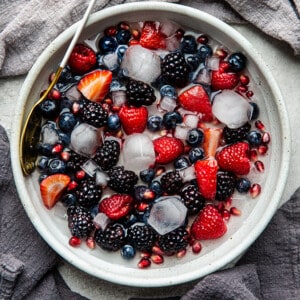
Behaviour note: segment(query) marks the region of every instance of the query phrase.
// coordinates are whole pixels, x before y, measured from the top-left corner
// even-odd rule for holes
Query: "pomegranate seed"
[[[54,100],[60,100],[61,98],[61,94],[58,90],[54,89],[49,93],[49,97]]]
[[[226,51],[223,49],[217,49],[215,54],[221,59],[225,59],[228,54],[227,51]]]
[[[157,264],[161,264],[165,261],[164,260],[163,256],[156,254],[152,254],[150,258],[153,263]]]
[[[263,131],[265,130],[265,127],[263,123],[259,120],[258,120],[256,121],[255,122],[255,127],[260,130]]]
[[[205,35],[201,35],[197,38],[197,42],[201,44],[207,44],[209,40],[207,36]]]
[[[255,168],[260,172],[264,172],[265,168],[264,169],[264,165],[262,161],[257,160],[255,163]]]
[[[164,252],[157,246],[153,246],[152,248],[152,252],[155,254],[162,255],[164,255]]]
[[[219,212],[223,210],[225,207],[224,202],[220,202],[216,205],[216,209],[217,208]]]
[[[261,186],[258,184],[253,184],[250,189],[250,194],[252,198],[255,198],[260,194],[261,190]]]
[[[260,145],[257,150],[260,155],[262,155],[266,154],[268,150],[268,146],[266,145]]]
[[[72,106],[72,110],[73,114],[77,114],[79,112],[80,108],[80,104],[79,103],[75,101]]]
[[[166,171],[164,167],[160,167],[156,169],[155,175],[158,176],[162,175],[165,171]]]
[[[144,257],[139,261],[138,266],[139,268],[143,269],[149,267],[151,264],[151,262],[149,258],[145,257]]]
[[[144,252],[141,252],[140,257],[143,258],[150,258],[151,257],[151,253],[146,251],[142,251]]]
[[[115,36],[117,32],[117,30],[115,26],[111,26],[107,28],[106,28],[104,32],[105,35],[108,36]]]
[[[78,170],[80,171],[77,171],[75,175],[76,179],[80,180],[84,178],[86,174],[83,170]]]
[[[232,200],[232,197],[228,197],[230,198],[227,198],[224,202],[226,208],[229,208],[231,206],[233,198]]]
[[[123,137],[123,133],[122,130],[119,130],[115,135],[116,137],[121,138]]]
[[[77,247],[80,246],[81,242],[81,239],[77,237],[73,236],[69,239],[69,245],[73,247]]]
[[[78,184],[77,182],[73,180],[73,181],[70,182],[67,188],[68,191],[73,190],[76,188],[77,188]]]
[[[185,33],[183,29],[178,29],[175,34],[178,39],[180,39],[184,36],[184,32]]]
[[[176,253],[176,257],[179,259],[185,256],[187,251],[186,249],[183,249],[181,250]]]
[[[262,136],[262,141],[264,144],[268,144],[270,142],[271,138],[269,133],[268,132],[264,132]]]
[[[185,145],[184,148],[184,153],[188,154],[192,147],[188,145]]]
[[[243,93],[245,93],[248,89],[248,87],[244,85],[241,85],[237,87],[238,92]]]
[[[160,136],[165,136],[170,132],[166,129],[160,131]]]
[[[256,161],[258,158],[258,154],[256,149],[251,149],[250,152],[250,158],[252,161]]]
[[[132,29],[131,34],[133,38],[134,39],[138,40],[140,38],[140,34],[139,30],[135,29]]]
[[[250,98],[254,95],[253,91],[247,91],[246,93],[246,97],[249,98]]]
[[[129,30],[130,28],[129,24],[125,22],[122,22],[118,24],[118,28],[124,30]]]
[[[229,221],[230,217],[230,215],[231,215],[229,210],[225,209],[222,211],[222,216],[224,220],[225,221]]]
[[[144,202],[139,202],[141,203],[138,203],[136,208],[139,212],[143,212],[146,211],[149,206],[149,204]]]
[[[235,216],[240,216],[241,215],[241,211],[235,207],[231,207],[230,209],[230,213]]]
[[[120,106],[117,106],[115,105],[111,107],[111,111],[114,112],[118,112],[120,110]]]
[[[57,73],[53,72],[52,72],[49,77],[49,83],[51,83],[55,77],[55,74]]]
[[[52,153],[55,154],[61,153],[63,149],[63,145],[61,144],[57,144],[55,145],[54,145],[52,149]]]
[[[88,237],[86,241],[86,243],[87,247],[91,249],[95,249],[96,245],[94,238],[90,237]]]
[[[239,79],[241,84],[244,85],[248,85],[250,80],[249,81],[249,77],[247,75],[241,74]]]
[[[139,40],[133,39],[132,38],[129,42],[129,46],[138,45],[139,45]]]
[[[113,102],[111,98],[105,98],[103,101],[103,103],[105,103],[109,105],[111,105]]]
[[[192,249],[193,253],[197,254],[201,252],[202,248],[202,247],[199,241],[197,241],[192,245]]]
[[[60,155],[63,161],[68,161],[70,157],[70,153],[68,151],[64,151],[60,153]]]
[[[153,200],[155,197],[156,196],[154,191],[153,191],[149,189],[148,189],[144,192],[143,197],[144,199],[149,200]]]

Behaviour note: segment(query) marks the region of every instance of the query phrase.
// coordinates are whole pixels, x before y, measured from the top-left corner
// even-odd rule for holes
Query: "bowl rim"
[[[24,194],[26,187],[21,167],[19,161],[19,147],[20,129],[22,126],[24,110],[28,95],[33,84],[44,63],[52,53],[64,45],[65,41],[71,38],[75,31],[78,23],[76,23],[60,34],[41,54],[29,72],[22,86],[17,102],[14,120],[11,133],[11,160],[13,173],[20,199],[29,218],[36,229],[42,237],[60,256],[73,265],[91,275],[112,282],[129,286],[142,287],[153,287],[174,285],[183,283],[197,279],[214,272],[224,267],[242,255],[247,248],[252,244],[265,228],[278,208],[284,189],[288,175],[291,152],[291,142],[290,129],[287,111],[280,91],[275,80],[260,56],[250,42],[241,34],[229,25],[211,15],[200,10],[179,4],[153,1],[143,2],[121,4],[116,6],[109,7],[92,14],[86,26],[88,26],[104,18],[119,15],[126,11],[137,12],[148,10],[155,11],[170,11],[177,14],[180,6],[180,13],[186,16],[195,17],[224,31],[240,44],[243,49],[250,49],[248,54],[256,64],[260,66],[259,69],[265,78],[274,97],[274,101],[277,106],[279,117],[281,121],[281,129],[285,136],[282,140],[282,161],[280,167],[280,174],[281,178],[280,182],[276,187],[276,192],[264,215],[239,245],[227,253],[220,259],[200,270],[195,270],[187,274],[175,274],[166,278],[153,279],[125,276],[121,274],[113,274],[104,270],[92,268],[85,262],[78,259],[77,255],[63,247],[54,239],[51,232],[38,216],[35,209],[32,204],[29,195]]]

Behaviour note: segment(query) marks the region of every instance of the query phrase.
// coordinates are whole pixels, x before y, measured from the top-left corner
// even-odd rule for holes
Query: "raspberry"
[[[127,238],[128,242],[138,250],[143,251],[150,250],[154,244],[157,236],[154,230],[148,225],[139,225],[135,224],[128,228],[127,233]]]
[[[197,187],[196,186],[191,184],[186,186],[181,190],[180,194],[183,201],[188,210],[189,215],[193,215],[197,213],[203,208],[205,204],[205,200],[201,195]]]
[[[120,152],[120,147],[119,143],[115,140],[106,140],[103,145],[99,148],[98,148],[94,157],[93,158],[96,163],[100,166],[102,170],[106,171],[110,169],[118,163]]]
[[[172,171],[170,171],[165,174],[161,177],[161,183],[163,190],[169,194],[175,194],[179,193],[180,190],[183,185],[183,181],[178,171],[176,170]]]
[[[138,107],[144,105],[148,106],[155,102],[156,99],[153,88],[147,84],[141,81],[137,81],[132,79],[127,83],[126,88],[126,93],[128,100],[128,104]]]
[[[221,200],[225,200],[228,198],[233,194],[236,184],[236,178],[235,174],[232,173],[227,171],[218,171],[217,174],[217,183],[216,200],[223,201]]]
[[[247,122],[242,126],[238,128],[234,129],[228,128],[230,127],[225,126],[223,130],[223,136],[227,144],[237,143],[235,142],[246,140],[248,132],[250,131],[251,127],[251,125]]]

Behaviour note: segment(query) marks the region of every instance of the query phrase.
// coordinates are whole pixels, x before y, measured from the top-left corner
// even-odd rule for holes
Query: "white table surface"
[[[292,156],[289,176],[281,203],[287,201],[300,184],[300,169],[299,165],[300,149],[300,57],[295,58],[290,47],[284,43],[273,39],[263,34],[251,25],[235,25],[234,27],[246,37],[255,47],[264,60],[276,79],[285,101],[288,112],[291,127],[292,145]],[[86,274],[67,263],[63,263],[58,269],[71,289],[90,299],[103,299],[107,300],[126,299],[130,297],[157,297],[181,295],[194,286],[195,282],[183,284],[174,287],[154,288],[136,288],[121,286],[98,279]],[[9,136],[13,119],[15,102],[17,101],[18,94],[25,78],[25,75],[13,78],[0,79],[0,124],[6,129]]]

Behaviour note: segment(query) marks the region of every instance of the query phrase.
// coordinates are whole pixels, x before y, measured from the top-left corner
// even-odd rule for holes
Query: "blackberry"
[[[163,190],[169,194],[175,194],[179,193],[183,185],[183,181],[178,171],[176,170],[172,171],[170,171],[164,174],[161,178],[161,185]]]
[[[217,176],[217,181],[216,200],[221,201],[225,200],[230,197],[233,193],[236,185],[236,177],[233,173],[226,171],[218,171]]]
[[[88,178],[81,180],[80,184],[76,191],[75,192],[75,196],[76,194],[78,204],[85,207],[91,207],[99,203],[102,195],[102,191],[101,187],[96,185],[95,180],[94,178],[88,177]]]
[[[158,238],[158,245],[162,251],[166,252],[167,254],[171,254],[175,252],[177,252],[186,248],[188,244],[188,233],[185,227],[180,227],[164,235],[160,235]]]
[[[80,115],[82,121],[91,125],[98,128],[107,125],[108,113],[102,106],[100,103],[93,102],[88,100],[82,100],[81,99],[80,104],[79,117]]]
[[[182,52],[173,52],[168,54],[163,58],[162,65],[161,67],[163,80],[168,84],[178,87],[184,87],[187,82],[189,74],[189,68],[184,57],[181,53]]]
[[[87,237],[91,233],[94,228],[93,221],[93,219],[89,211],[83,207],[77,206],[72,206],[67,210],[68,218],[68,226],[73,237],[74,236],[75,236],[79,238],[83,238]]]
[[[130,79],[128,83],[126,85],[126,93],[128,101],[128,104],[138,107],[143,105],[148,106],[154,103],[156,99],[153,88],[147,84],[141,81],[137,81],[132,79]]]
[[[83,156],[78,154],[75,152],[71,150],[70,152],[70,156],[68,161],[67,162],[67,167],[68,171],[75,172],[79,170],[81,170],[81,166],[88,160],[87,158]]]
[[[109,224],[104,230],[100,229],[97,230],[94,237],[96,242],[102,249],[110,251],[116,251],[120,249],[125,243],[126,242],[125,231],[122,225],[118,224],[119,223],[115,223],[113,224]]]
[[[106,140],[102,146],[98,148],[95,155],[93,159],[101,168],[102,170],[106,171],[110,169],[118,163],[120,152],[120,147],[119,143],[115,140]]]
[[[189,215],[193,215],[197,213],[203,208],[205,204],[205,200],[201,195],[198,189],[195,185],[187,185],[181,190],[180,195],[184,204],[187,207]]]
[[[134,172],[129,170],[125,170],[123,166],[115,166],[107,172],[109,177],[108,186],[115,191],[121,193],[130,193],[134,190],[134,186],[138,181],[138,177]]]
[[[250,131],[251,127],[250,123],[247,122],[242,126],[238,128],[234,129],[228,128],[230,127],[225,126],[223,130],[223,136],[226,143],[230,144],[235,143],[239,141],[245,140],[247,137],[248,132]]]
[[[141,225],[135,224],[128,228],[127,233],[127,239],[128,243],[132,245],[135,249],[142,251],[150,250],[154,244],[156,240],[157,236],[156,233],[152,227],[148,225]]]

